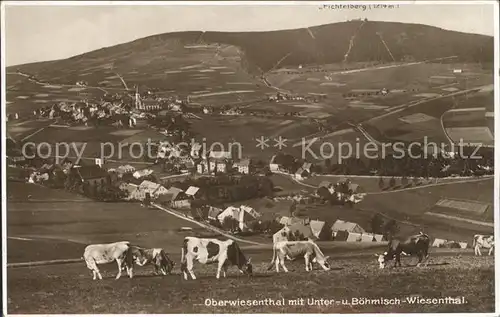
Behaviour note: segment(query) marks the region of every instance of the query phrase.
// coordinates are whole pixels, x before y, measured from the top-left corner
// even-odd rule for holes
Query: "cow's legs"
[[[494,249],[494,247],[491,247],[489,250],[488,256],[489,254],[489,257],[492,253]]]
[[[220,274],[222,269],[223,263],[223,261],[219,261],[218,265],[217,270],[216,278],[218,279],[220,278]]]
[[[194,266],[193,260],[192,258],[188,258],[187,261],[186,268],[190,275],[193,280],[197,279],[193,271],[193,264]],[[186,273],[184,274],[186,281],[187,279],[187,274]]]
[[[99,271],[97,264],[94,259],[86,259],[86,264],[89,270],[90,269],[92,271],[93,275],[93,280],[96,280],[97,276],[102,280],[102,277]]]
[[[281,266],[285,272],[288,272],[288,270],[285,265],[285,257],[283,256],[284,257],[279,257],[278,260],[280,262]]]
[[[475,251],[475,255],[481,256],[482,254],[479,246],[477,245],[476,244]]]
[[[306,271],[309,271],[310,270],[310,266],[313,266],[311,265],[310,264],[309,254],[306,253],[304,256],[305,260]],[[312,271],[312,268],[311,269]]]
[[[120,259],[116,259],[116,260],[118,267],[118,273],[115,279],[119,279],[121,277],[122,271],[122,261],[124,260]]]
[[[397,267],[399,265],[400,268],[401,266],[401,254],[397,253],[399,254],[396,254],[394,265],[394,267]]]
[[[280,262],[279,256],[278,258],[277,256],[275,260],[276,272],[279,272],[279,268]]]

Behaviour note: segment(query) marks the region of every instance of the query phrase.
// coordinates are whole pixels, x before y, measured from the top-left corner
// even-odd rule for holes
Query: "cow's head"
[[[380,269],[384,269],[385,267],[385,266],[390,259],[390,255],[389,257],[388,252],[383,252],[385,253],[378,255],[380,254],[375,254],[376,258],[377,256],[377,260]]]
[[[328,261],[329,257],[330,256],[324,256],[326,257],[321,257],[321,259],[315,257],[312,262],[320,264],[320,266],[322,266],[325,271],[329,271],[331,268],[331,267]]]
[[[160,258],[161,268],[162,272],[166,275],[166,274],[170,274],[173,269],[175,265],[175,262],[170,259],[166,253],[165,254],[163,250],[162,251],[159,255],[156,256]]]
[[[253,267],[251,262],[251,258],[248,258],[248,259],[245,264],[242,268],[243,272],[247,274],[248,275],[253,275]]]

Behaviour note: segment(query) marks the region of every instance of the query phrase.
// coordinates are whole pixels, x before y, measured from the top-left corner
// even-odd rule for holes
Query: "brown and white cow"
[[[402,241],[398,239],[392,239],[388,244],[386,252],[380,255],[375,253],[375,255],[379,264],[379,268],[383,269],[388,262],[395,259],[394,266],[395,268],[398,264],[401,268],[401,255],[407,255],[409,256],[414,255],[418,256],[418,262],[417,267],[420,267],[424,260],[426,267],[429,257],[430,237],[424,233],[420,232],[419,234],[413,235]]]
[[[164,275],[170,274],[175,264],[168,256],[164,250],[160,248],[152,248],[148,249],[135,246],[131,246],[129,250],[130,254],[133,258],[134,262],[140,266],[144,266],[151,263],[154,267],[156,276],[160,274],[160,271]]]
[[[226,276],[228,266],[233,265],[237,266],[241,273],[245,273],[249,275],[253,275],[253,270],[251,262],[251,257],[247,259],[237,244],[234,240],[224,240],[190,237],[186,237],[183,242],[181,260],[181,271],[184,275],[184,279],[188,280],[188,271],[194,281],[195,277],[193,270],[194,261],[204,264],[218,263],[216,278],[219,279],[221,271],[222,271],[225,278]]]
[[[304,256],[305,261],[306,271],[312,271],[312,263],[318,263],[325,271],[329,271],[331,269],[329,264],[327,261],[330,256],[325,256],[318,246],[311,240],[305,241],[279,241],[273,245],[273,257],[267,269],[270,270],[275,263],[276,272],[279,272],[279,267],[280,263],[285,272],[289,272],[284,263],[286,259],[293,259]]]
[[[473,240],[473,246],[475,255],[477,255],[482,256],[480,248],[485,248],[489,249],[488,255],[491,255],[494,249],[494,236],[492,235],[485,235],[475,234]]]
[[[129,251],[130,247],[130,243],[127,241],[123,241],[107,244],[95,244],[87,246],[84,251],[83,257],[89,270],[93,273],[93,281],[98,277],[102,280],[102,276],[97,265],[111,263],[115,261],[117,262],[119,272],[116,277],[117,280],[121,277],[122,269],[125,268],[129,277],[133,278],[133,264],[131,255]]]

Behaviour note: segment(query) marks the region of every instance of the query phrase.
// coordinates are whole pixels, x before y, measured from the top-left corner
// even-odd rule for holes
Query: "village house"
[[[135,184],[127,183],[123,183],[119,185],[119,189],[123,191],[127,194],[127,198],[126,196],[125,200],[130,200],[137,196],[138,195],[133,193],[136,191],[137,191],[139,186]]]
[[[133,177],[138,179],[144,177],[151,175],[153,172],[153,170],[149,169],[145,169],[141,170],[138,170],[133,173]]]
[[[273,237],[273,242],[275,238],[276,237],[283,236],[283,233],[288,233],[296,239],[302,238],[307,239],[309,238],[312,239],[315,237],[307,220],[303,220],[303,221],[295,223],[289,226],[286,226],[279,231],[274,234]]]
[[[238,173],[245,174],[249,174],[250,172],[250,159],[244,159],[240,161],[235,163],[234,162],[233,168],[236,168],[238,172]]]
[[[247,231],[248,227],[247,223],[256,219],[261,216],[252,208],[247,206],[242,206],[239,208],[230,206],[217,216],[218,220],[222,224],[227,217],[230,217],[237,220],[239,224],[239,229],[242,231]]]
[[[200,156],[200,150],[202,149],[202,145],[198,143],[193,143],[190,152],[190,154],[192,158],[199,158]]]
[[[298,180],[303,180],[309,176],[311,174],[306,170],[305,170],[301,167],[295,172],[294,177]]]
[[[332,234],[335,240],[340,241],[349,241],[354,239],[356,242],[359,238],[359,241],[361,241],[361,235],[366,232],[363,228],[356,223],[351,222],[347,222],[339,219],[333,224],[331,228]]]
[[[121,177],[125,174],[131,173],[135,172],[135,167],[134,167],[130,165],[121,165],[123,166],[119,166],[116,170],[116,171],[120,178]]]
[[[196,172],[200,174],[209,174],[209,165],[207,160],[202,160],[196,164]]]
[[[201,194],[200,193],[200,188],[194,186],[190,186],[185,192],[187,197],[189,197],[191,199],[195,199],[200,198]]]
[[[147,180],[145,180],[138,186],[138,190],[144,192],[144,197],[146,193],[149,193],[150,197],[154,198],[160,196],[158,195],[166,194],[168,191],[165,187],[160,184],[155,183]]]
[[[86,183],[88,185],[97,185],[97,184],[101,185],[107,183],[108,178],[109,174],[105,170],[100,167],[96,165],[88,165],[82,166],[75,167],[76,172],[79,178],[81,179],[82,183]]]
[[[171,207],[181,209],[190,208],[190,200],[186,194],[183,190],[175,187],[172,187],[168,189],[168,194],[172,194],[171,203]]]
[[[269,167],[271,172],[279,172],[281,168],[281,165],[280,165],[275,162],[276,160],[276,155],[273,155],[270,161]]]
[[[229,152],[218,152],[223,154],[214,154],[214,152],[211,152],[209,157],[208,168],[209,172],[216,173],[214,172],[221,173],[227,173],[229,169],[230,165],[230,161],[231,156]],[[229,155],[226,154],[229,153]]]

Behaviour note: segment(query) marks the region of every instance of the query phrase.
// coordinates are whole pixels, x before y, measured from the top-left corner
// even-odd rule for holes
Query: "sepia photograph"
[[[140,314],[431,314],[448,313],[499,316],[500,298],[496,281],[494,236],[499,233],[499,180],[495,176],[495,103],[499,103],[498,1],[316,2],[284,1],[1,1],[2,201],[2,289],[3,315]]]

